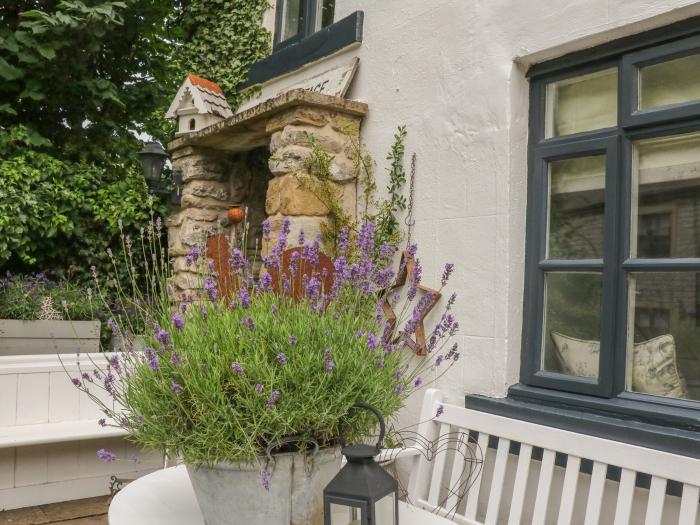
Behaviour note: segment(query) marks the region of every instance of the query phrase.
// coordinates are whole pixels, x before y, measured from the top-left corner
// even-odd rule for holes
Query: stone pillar
[[[191,267],[186,264],[186,258],[193,246],[202,249],[209,235],[220,233],[226,222],[227,209],[232,205],[229,179],[230,163],[225,153],[213,150],[188,146],[172,152],[173,169],[182,171],[183,179],[181,207],[172,213],[166,223],[168,227],[169,255],[173,261],[173,275],[170,283],[173,296],[176,301],[186,295],[194,296],[201,287],[200,279]]]
[[[329,223],[329,210],[312,192],[301,187],[300,180],[310,176],[305,168],[305,162],[311,154],[310,133],[314,136],[324,151],[334,156],[331,167],[332,181],[344,210],[354,218],[356,214],[357,182],[351,147],[352,141],[358,142],[361,118],[325,109],[301,106],[286,110],[272,117],[267,123],[266,131],[271,134],[269,167],[273,178],[269,183],[265,208],[272,225],[271,242],[263,244],[263,255],[267,254],[276,242],[284,220],[289,217],[291,224],[291,233],[288,240],[289,245],[296,245],[299,231],[303,230],[307,241],[313,240],[322,233],[323,225]],[[325,250],[329,251],[330,247],[325,245]]]

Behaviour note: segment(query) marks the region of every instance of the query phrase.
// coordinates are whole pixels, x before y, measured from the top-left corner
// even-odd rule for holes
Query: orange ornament
[[[227,214],[229,222],[234,225],[242,222],[245,218],[245,213],[244,209],[240,206],[234,206],[229,209]]]

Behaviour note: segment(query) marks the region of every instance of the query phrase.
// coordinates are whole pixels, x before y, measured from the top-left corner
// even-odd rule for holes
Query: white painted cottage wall
[[[700,14],[700,2],[685,0],[431,0],[336,0],[336,21],[359,9],[365,11],[363,44],[276,81],[275,91],[359,55],[361,67],[347,97],[367,102],[371,110],[363,125],[362,138],[378,163],[380,186],[386,185],[385,156],[398,123],[408,125],[407,152],[418,153],[415,216],[415,235],[427,285],[438,283],[444,261],[457,263],[453,283],[459,295],[456,314],[460,322],[463,357],[439,383],[451,402],[460,402],[465,392],[501,397],[518,378],[520,359],[526,192],[526,152],[528,105],[526,71],[531,64]],[[404,418],[410,421],[416,414],[417,399]]]

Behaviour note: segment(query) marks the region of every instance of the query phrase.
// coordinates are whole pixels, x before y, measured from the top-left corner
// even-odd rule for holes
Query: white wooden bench
[[[484,458],[483,469],[469,480],[471,487],[462,501],[446,487],[454,487],[463,471],[464,460],[462,455],[437,454],[432,462],[410,449],[405,454],[415,461],[407,487],[408,499],[413,505],[462,525],[483,524],[550,524],[565,525],[575,523],[594,525],[601,523],[658,525],[662,524],[699,525],[698,502],[700,495],[700,460],[498,416],[443,403],[439,390],[426,390],[418,432],[431,440],[451,432],[460,431],[472,437],[462,445],[480,449]],[[682,497],[667,495],[668,480],[682,483]],[[636,473],[651,475],[650,489],[643,489],[636,486]],[[607,479],[607,466],[620,467],[620,482]],[[580,471],[584,460],[592,461],[591,475]],[[565,467],[558,466],[555,457],[566,458]],[[519,454],[511,454],[511,446],[519,443]],[[496,450],[488,446],[497,437]],[[426,517],[421,522],[430,525],[430,518]],[[442,404],[442,415],[435,417]]]
[[[98,407],[89,397],[75,388],[57,356],[53,355],[0,356],[0,510],[90,497],[108,493],[110,476],[133,478],[163,466],[162,458],[154,454],[142,454],[138,448],[122,439],[127,434],[124,430],[109,426],[101,427],[97,422],[103,416]],[[61,359],[72,377],[79,374],[77,354],[62,354]],[[106,464],[98,460],[96,453],[101,447],[115,452],[122,461]],[[90,371],[94,368],[84,353],[80,358],[85,370]],[[105,361],[105,354],[90,354],[95,362]],[[139,464],[128,460],[132,454],[139,457]]]

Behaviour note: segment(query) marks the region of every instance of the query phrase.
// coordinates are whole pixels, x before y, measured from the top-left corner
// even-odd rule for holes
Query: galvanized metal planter
[[[323,489],[339,471],[342,456],[339,448],[319,450],[316,454],[287,453],[274,455],[267,468],[270,475],[268,491],[261,482],[261,470],[268,460],[262,458],[259,463],[221,463],[213,467],[202,466],[198,467],[186,466],[206,525],[323,525]]]

